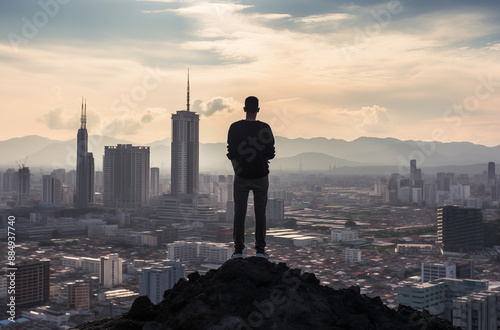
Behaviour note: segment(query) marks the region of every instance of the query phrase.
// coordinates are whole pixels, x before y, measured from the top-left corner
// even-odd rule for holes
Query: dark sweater
[[[269,174],[269,169],[268,160],[275,158],[274,137],[271,129],[268,124],[260,121],[254,121],[240,120],[232,124],[229,129],[228,135],[227,146],[228,150],[227,157],[237,163],[233,165],[235,171],[235,175],[246,178],[260,178]]]

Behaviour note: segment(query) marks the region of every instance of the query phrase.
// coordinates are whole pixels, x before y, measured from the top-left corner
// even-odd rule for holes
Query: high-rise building
[[[269,198],[268,201],[266,209],[266,218],[268,222],[272,225],[284,221],[285,217],[284,216],[284,203],[283,199],[275,198]]]
[[[95,185],[95,191],[98,192],[103,193],[104,185],[104,176],[103,171],[95,171],[95,181],[94,179]]]
[[[496,184],[495,163],[493,162],[489,162],[488,165],[488,186],[491,187],[491,186]]]
[[[87,152],[87,173],[88,173],[86,178],[87,180],[87,188],[88,186],[87,198],[88,204],[94,204],[95,202],[95,175],[94,160],[93,153],[89,152],[88,154]]]
[[[78,281],[67,283],[66,286],[66,293],[67,301],[66,308],[71,309],[83,309],[87,310],[90,309],[90,297],[91,291],[89,283],[82,280],[76,280]]]
[[[63,203],[63,189],[61,179],[57,178],[52,175],[43,175],[42,180],[42,203],[48,205],[55,204],[59,204]]]
[[[425,184],[424,187],[424,199],[427,207],[431,207],[436,205],[437,184],[433,183],[435,184]]]
[[[415,180],[416,173],[417,171],[417,166],[416,161],[417,160],[414,159],[410,160],[410,178],[411,180]]]
[[[149,190],[150,178],[150,147],[126,145],[119,144],[117,147],[106,146],[103,163],[104,181],[104,191],[103,198],[105,207],[113,207],[130,209],[134,209],[149,204],[150,188]]]
[[[187,108],[185,111],[181,110],[172,115],[172,131],[171,154],[171,194],[175,195],[184,194],[197,194],[199,185],[199,116],[194,112],[190,112],[189,93],[189,71],[188,73],[187,96]]]
[[[474,293],[470,295],[453,299],[451,311],[453,326],[459,327],[461,329],[499,329],[500,311],[500,291],[496,290],[489,290]]]
[[[497,181],[495,171],[495,163],[493,162],[489,162],[488,165],[488,176],[487,187],[491,195],[491,199],[495,201],[498,199]]]
[[[160,191],[159,186],[159,168],[157,167],[152,167],[151,170],[151,197],[159,195]]]
[[[184,278],[185,268],[180,262],[174,261],[165,261],[151,267],[143,267],[140,278],[140,296],[147,295],[155,305],[163,300],[163,295],[166,290],[171,289],[176,284],[179,279]]]
[[[18,174],[14,169],[10,168],[3,173],[2,188],[3,192],[13,192],[18,191]]]
[[[15,272],[15,302],[17,307],[26,307],[33,306],[44,303],[49,299],[50,293],[50,260],[46,259],[43,259],[38,262],[29,263],[16,266],[17,270]]]
[[[88,153],[88,135],[86,127],[86,105],[82,101],[81,121],[81,125],[77,135],[77,153],[76,176],[76,182],[75,205],[79,208],[86,208],[94,202],[94,159],[92,153]]]
[[[19,168],[18,173],[18,201],[21,203],[26,202],[29,196],[30,190],[30,172],[29,167],[25,167],[23,164],[22,167]]]
[[[110,255],[100,257],[99,282],[102,286],[107,287],[111,287],[118,284],[122,284],[122,260],[118,254],[108,254]]]
[[[482,251],[484,242],[483,231],[483,217],[481,209],[467,208],[461,208],[457,206],[448,205],[439,208],[437,217],[438,223],[438,243],[442,243],[443,251],[448,252],[463,252]]]

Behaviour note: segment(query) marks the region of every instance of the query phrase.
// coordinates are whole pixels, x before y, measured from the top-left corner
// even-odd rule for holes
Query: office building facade
[[[347,263],[353,263],[360,262],[361,260],[361,250],[356,248],[347,248],[343,250],[342,255],[342,260]]]
[[[184,278],[185,274],[185,267],[180,262],[172,261],[165,261],[149,267],[144,267],[141,272],[140,279],[140,296],[147,295],[153,304],[157,304],[163,300],[163,295],[166,290],[171,289],[176,284],[179,279]]]
[[[103,164],[104,178],[104,193],[103,198],[105,207],[110,207],[130,209],[134,209],[149,204],[150,188],[150,147],[145,147],[119,144],[117,147],[106,146]]]
[[[78,280],[74,282],[67,283],[66,288],[66,293],[67,301],[66,308],[71,309],[82,309],[86,310],[90,309],[90,300],[91,288],[89,283],[82,280]]]
[[[481,209],[463,208],[456,206],[447,205],[439,208],[437,217],[438,223],[438,241],[442,246],[444,252],[458,252],[462,253],[471,252],[479,252],[483,250],[484,243],[483,224],[483,217]]]
[[[174,242],[167,245],[168,253],[168,260],[180,260],[181,262],[196,261],[211,263],[219,263],[221,264],[230,259],[232,254],[232,248],[226,244],[222,243],[213,243],[191,242],[177,241],[179,242]]]
[[[122,264],[123,260],[119,256],[118,254],[109,254],[109,255],[101,257],[100,256],[99,282],[102,286],[107,287],[111,287],[118,284],[122,284]]]
[[[25,265],[18,265],[15,273],[16,277],[15,278],[16,285],[15,290],[15,298],[16,306],[23,307],[35,306],[47,302],[50,296],[50,260],[44,259],[38,262],[23,264]]]
[[[43,175],[42,180],[42,203],[46,205],[63,204],[63,188],[61,180],[51,175]]]

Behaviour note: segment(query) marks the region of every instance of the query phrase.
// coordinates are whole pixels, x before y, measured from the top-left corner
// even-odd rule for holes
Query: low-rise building
[[[360,249],[352,248],[347,248],[343,250],[342,257],[343,261],[347,263],[353,263],[360,262],[361,260],[361,251]]]

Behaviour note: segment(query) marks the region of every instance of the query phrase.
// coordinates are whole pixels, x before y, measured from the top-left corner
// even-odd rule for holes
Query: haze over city
[[[167,138],[171,135],[170,114],[185,108],[187,68],[191,73],[191,109],[200,114],[200,143],[225,142],[228,125],[242,117],[242,102],[247,95],[257,95],[261,101],[261,119],[272,124],[275,135],[290,138],[322,137],[351,140],[364,136],[444,142],[465,141],[491,146],[499,145],[499,118],[496,112],[500,106],[499,21],[499,3],[495,1],[399,1],[313,2],[265,1],[66,1],[59,0],[54,2],[12,1],[0,3],[0,68],[2,120],[0,124],[0,140],[29,135],[38,135],[58,140],[73,139],[78,127],[82,97],[86,98],[89,134],[110,136],[142,144]]]
[[[500,2],[455,0],[350,1],[146,0],[31,0],[0,2],[0,245],[5,266],[0,269],[0,327],[23,329],[272,329],[369,329],[456,329],[500,329],[500,127]]]

